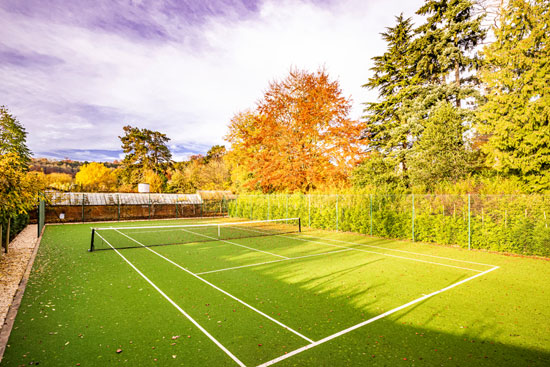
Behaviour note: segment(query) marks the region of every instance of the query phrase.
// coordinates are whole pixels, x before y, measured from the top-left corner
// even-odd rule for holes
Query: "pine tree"
[[[381,101],[377,103],[367,103],[365,132],[370,140],[371,148],[380,152],[386,163],[377,167],[387,167],[400,174],[404,185],[408,185],[410,156],[422,135],[426,123],[434,109],[443,101],[453,103],[456,109],[455,113],[462,118],[461,123],[465,126],[470,125],[473,118],[472,113],[465,109],[467,101],[474,103],[479,95],[476,88],[478,82],[474,73],[479,61],[474,50],[486,36],[481,24],[483,17],[475,15],[472,0],[426,0],[425,4],[418,10],[417,14],[426,16],[426,23],[417,28],[413,33],[410,19],[397,18],[397,25],[382,35],[388,44],[387,52],[375,59],[374,75],[365,86],[369,88],[379,88]]]
[[[498,172],[521,178],[535,191],[550,189],[550,18],[550,2],[543,0],[510,0],[507,7],[503,8],[495,33],[496,41],[484,49],[485,64],[480,74],[482,80],[487,86],[487,103],[479,110],[480,131],[490,137],[487,144],[482,147],[487,154],[489,165]]]
[[[416,13],[427,16],[426,22],[417,29],[418,36],[413,43],[411,48],[418,76],[434,88],[429,92],[437,94],[436,98],[428,99],[434,105],[443,98],[450,102],[454,102],[457,108],[463,107],[461,101],[476,94],[475,86],[478,81],[474,74],[469,73],[475,70],[480,61],[474,51],[485,37],[486,33],[482,26],[483,16],[475,16],[473,1],[468,0],[426,0],[425,4]]]
[[[400,114],[404,99],[410,97],[406,95],[407,88],[414,84],[415,72],[410,62],[409,53],[413,32],[411,18],[405,19],[401,13],[396,19],[396,26],[387,28],[386,32],[381,33],[382,37],[387,44],[387,51],[381,56],[373,57],[374,65],[371,69],[375,74],[362,86],[371,89],[378,89],[380,101],[367,103],[365,119],[366,119],[364,134],[369,139],[369,146],[374,150],[380,152],[382,157],[387,158],[394,162],[386,162],[382,166],[394,170],[399,164],[406,168],[406,158],[404,153],[411,147],[410,130],[402,126],[407,123],[402,118]]]

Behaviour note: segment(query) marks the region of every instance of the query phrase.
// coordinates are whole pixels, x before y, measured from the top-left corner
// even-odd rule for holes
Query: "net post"
[[[218,238],[222,237],[221,236],[221,226],[218,224],[217,228],[218,226]]]
[[[91,242],[90,249],[87,251],[92,252],[94,251],[94,240],[95,228],[92,228],[91,237]]]
[[[302,232],[301,227],[301,218],[298,218],[298,225],[299,227],[298,232],[300,233]]]

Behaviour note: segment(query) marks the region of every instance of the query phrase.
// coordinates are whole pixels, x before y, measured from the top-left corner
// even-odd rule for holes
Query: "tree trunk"
[[[5,252],[8,253],[8,247],[10,240],[10,233],[11,217],[8,217],[8,221],[6,235],[5,248]]]

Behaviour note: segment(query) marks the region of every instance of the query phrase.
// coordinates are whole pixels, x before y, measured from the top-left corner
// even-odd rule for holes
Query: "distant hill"
[[[82,165],[90,163],[86,161],[77,161],[68,159],[60,160],[51,159],[45,158],[33,158],[30,167],[30,171],[41,171],[46,174],[53,173],[65,173],[69,174],[74,177],[79,170]],[[120,166],[120,161],[115,161],[113,162],[102,162],[106,167],[111,168],[116,168]]]

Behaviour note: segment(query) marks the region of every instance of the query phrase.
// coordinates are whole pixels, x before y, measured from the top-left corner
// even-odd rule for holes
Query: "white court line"
[[[304,241],[311,243],[315,243],[328,246],[334,247],[351,249],[357,251],[376,254],[413,261],[432,264],[437,265],[465,270],[467,270],[481,273],[482,271],[480,270],[463,267],[447,264],[418,259],[411,258],[402,256],[367,250],[355,248],[351,248],[346,246],[342,246],[334,244],[324,243],[326,242],[312,241],[307,239],[285,235],[279,235],[275,234],[274,236],[299,240]],[[260,232],[260,231],[249,229],[245,229],[249,231]]]
[[[420,253],[403,250],[395,249],[379,246],[365,244],[340,240],[328,238],[321,238],[309,235],[301,235],[304,237],[322,240],[326,240],[355,245],[368,247],[381,249],[391,251],[393,251],[423,256],[436,258],[449,260],[457,262],[460,262],[472,264],[484,266],[494,267],[495,265],[469,261],[456,259],[452,258]]]
[[[350,248],[346,249],[327,252],[309,255],[294,257],[289,258],[258,263],[245,265],[214,270],[196,273],[195,274],[199,275],[219,272],[237,269],[248,267],[258,266],[266,264],[299,259],[312,257],[342,252],[354,250]]]
[[[264,367],[269,366],[295,355],[343,335],[375,321],[383,318],[410,306],[453,288],[464,283],[486,274],[500,267],[496,266],[495,267],[453,284],[449,286],[416,299],[403,305],[381,314],[377,316],[362,322],[346,329],[300,348],[257,366],[259,367]]]
[[[245,367],[245,364],[242,362],[228,350],[209,333],[188,314],[168,296],[146,276],[124,256],[116,249],[106,240],[98,233],[95,233],[102,239],[127,263],[156,290],[167,300],[190,321],[222,350],[240,366]]]
[[[146,246],[129,236],[115,229],[119,233],[142,246],[146,249],[174,265],[180,269],[184,271],[207,284],[231,298],[242,304],[261,315],[267,318],[278,325],[300,337],[305,340],[311,343],[313,341],[300,333],[268,315],[259,310],[236,297],[206,280],[171,260],[157,252]]]
[[[230,241],[217,238],[199,233],[194,232],[184,229],[180,229],[180,230],[193,234],[202,236],[213,240],[214,241],[219,241],[242,247],[259,252],[265,253],[274,256],[279,257],[285,259],[289,259],[288,257],[261,250],[243,245]]]

